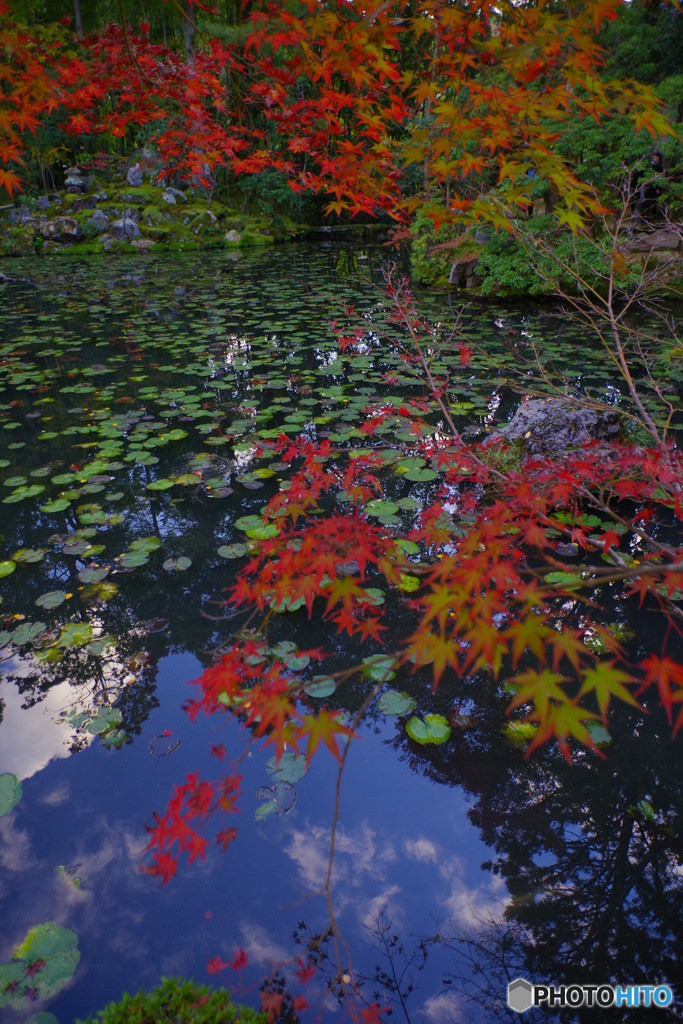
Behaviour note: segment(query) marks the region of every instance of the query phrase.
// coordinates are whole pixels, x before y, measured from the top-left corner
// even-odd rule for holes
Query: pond
[[[253,440],[309,432],[351,451],[361,444],[355,425],[366,404],[379,394],[390,405],[418,392],[399,359],[367,357],[350,372],[329,321],[353,303],[368,331],[374,327],[386,248],[325,241],[264,253],[12,262],[0,287],[1,480],[0,778],[0,966],[1,1021],[71,1022],[170,974],[231,983],[240,1001],[259,1006],[259,985],[276,970],[295,994],[297,958],[313,954],[319,969],[305,989],[310,1008],[300,1019],[344,1018],[336,994],[354,983],[361,1006],[377,1001],[404,1021],[502,1021],[514,1018],[506,1003],[508,982],[521,975],[539,983],[676,984],[683,954],[682,753],[661,709],[614,711],[607,760],[581,750],[570,765],[554,747],[527,758],[504,729],[508,693],[444,677],[434,694],[430,672],[404,673],[391,685],[408,692],[420,714],[450,714],[454,732],[444,745],[419,745],[406,734],[406,715],[388,714],[374,701],[365,712],[343,773],[330,893],[343,944],[337,965],[324,896],[338,765],[325,751],[304,775],[273,776],[272,750],[250,743],[237,721],[191,720],[183,710],[195,680],[236,627],[222,603],[247,550],[241,517],[255,515],[289,475],[287,462],[253,458]],[[462,428],[475,438],[506,418],[516,403],[509,387],[525,338],[560,359],[557,337],[564,334],[563,372],[587,391],[606,389],[600,351],[587,351],[580,334],[542,310],[487,308],[466,311],[467,338],[496,354],[498,374],[476,354],[452,379]],[[216,778],[221,745],[239,760],[243,795],[236,839],[224,854],[214,847],[163,886],[142,872],[149,824],[189,773]],[[383,650],[377,642],[345,644],[331,625],[295,609],[275,617],[268,640],[289,653],[323,647],[339,669]],[[11,955],[32,929],[51,922],[66,946],[50,977],[17,978]],[[647,628],[650,649],[660,627],[615,594],[607,611],[636,650]],[[333,693],[311,690],[311,699],[354,714],[368,695],[367,680],[356,678]],[[418,508],[430,475],[404,466],[400,515]],[[419,307],[447,335],[457,314],[446,296],[425,295]],[[247,966],[211,979],[206,965],[216,957],[229,963],[244,949]],[[398,639],[411,629],[401,596],[391,603],[391,631]],[[621,1009],[599,1019],[641,1020],[643,1011]],[[393,428],[378,434],[382,446],[391,450]],[[598,1019],[587,1009],[566,1019]],[[674,1001],[666,1019],[683,1018]]]

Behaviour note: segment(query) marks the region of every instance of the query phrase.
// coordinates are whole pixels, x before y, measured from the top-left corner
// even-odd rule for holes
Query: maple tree
[[[386,338],[346,312],[338,324],[339,354],[349,361],[384,344],[400,351],[411,388],[399,404],[370,400],[361,428],[367,447],[350,452],[321,439],[280,437],[262,447],[295,470],[247,533],[251,554],[228,598],[232,606],[253,609],[255,625],[236,634],[198,680],[187,713],[232,716],[280,758],[286,750],[301,751],[308,762],[323,745],[342,766],[361,716],[395,671],[430,670],[436,687],[444,675],[506,686],[511,720],[526,728],[527,753],[554,739],[568,759],[577,743],[600,755],[594,725],[606,726],[613,701],[639,705],[645,693],[656,692],[676,732],[683,724],[683,667],[668,648],[637,661],[595,614],[602,588],[615,584],[663,613],[673,642],[680,632],[679,589],[683,550],[676,540],[683,475],[680,455],[641,399],[622,344],[624,324],[610,293],[611,348],[645,435],[635,442],[597,442],[538,459],[508,459],[504,442],[472,445],[460,435],[449,400],[449,378],[437,359],[443,346],[416,312],[406,285],[394,275],[388,283]],[[221,167],[237,175],[273,168],[286,176],[291,188],[329,194],[329,213],[384,214],[403,221],[418,205],[436,220],[484,218],[508,229],[512,211],[529,207],[529,170],[556,190],[558,222],[576,231],[602,204],[553,148],[570,113],[598,119],[615,111],[631,115],[636,127],[656,133],[667,128],[654,93],[638,83],[603,82],[595,33],[618,9],[620,0],[592,0],[576,5],[479,1],[359,4],[310,0],[305,4],[255,5],[238,41],[198,35],[190,56],[149,40],[149,26],[113,25],[76,43],[62,34],[41,36],[7,20],[0,40],[5,88],[0,129],[1,182],[10,192],[19,187],[25,138],[48,112],[58,110],[68,135],[102,141],[103,150],[143,129],[156,141],[162,177],[174,172],[205,186]],[[267,627],[273,615],[300,607],[333,623],[339,633],[385,652],[381,669],[368,657],[361,665],[330,674],[336,686],[357,671],[371,682],[364,703],[352,721],[336,710],[312,708],[297,661],[269,645]],[[168,883],[184,854],[190,864],[206,857],[211,819],[236,812],[240,793],[239,759],[230,760],[211,782],[189,774],[150,826],[148,873]],[[388,427],[403,433],[397,456],[415,460],[417,480],[434,487],[407,536],[398,531],[381,434]],[[413,618],[412,633],[387,647],[384,603],[377,592],[398,592]],[[472,346],[464,333],[445,342],[466,367]],[[610,290],[621,277],[617,242],[606,269]],[[262,1007],[273,1018],[281,1009],[280,993],[263,992]],[[225,851],[238,832],[221,824],[214,841]],[[558,541],[583,557],[572,567],[558,552]],[[245,966],[237,951],[232,966],[214,958],[210,971]],[[379,1020],[377,1003],[362,1010],[360,1019]],[[306,663],[324,659],[324,650],[304,651]],[[223,765],[228,753],[219,744],[211,751]],[[416,168],[421,178],[421,194],[409,181]],[[504,202],[490,185],[505,185]]]
[[[470,0],[457,5],[441,0],[413,4],[401,0],[363,5],[309,0],[305,3],[253,4],[237,35],[228,36],[210,21],[187,42],[185,55],[150,39],[149,21],[131,27],[125,20],[78,40],[40,47],[38,34],[8,20],[0,41],[7,58],[2,75],[12,88],[3,98],[3,133],[0,156],[9,188],[20,187],[18,171],[25,131],[34,131],[41,115],[60,107],[64,132],[80,140],[89,137],[110,153],[115,142],[143,129],[159,149],[161,177],[175,170],[199,184],[221,167],[239,175],[272,168],[283,174],[293,190],[330,194],[329,212],[386,213],[400,221],[419,203],[436,218],[487,219],[506,225],[511,210],[529,206],[527,171],[531,170],[557,192],[559,220],[575,229],[595,207],[589,191],[555,150],[570,115],[596,119],[626,112],[637,128],[660,133],[668,127],[652,88],[632,82],[603,81],[599,75],[604,57],[594,38],[604,20],[614,18],[622,0],[589,0],[571,6],[540,0],[532,4]],[[490,202],[490,185],[506,184],[506,210]],[[426,192],[418,196],[411,180],[418,168]],[[190,14],[210,10],[206,4],[187,4]]]

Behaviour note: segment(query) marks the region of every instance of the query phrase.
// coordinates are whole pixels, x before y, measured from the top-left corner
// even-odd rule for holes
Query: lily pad
[[[17,777],[11,773],[5,773],[0,776],[0,817],[9,813],[17,804],[21,800],[23,793],[21,781]],[[0,995],[2,990],[0,986]]]
[[[11,560],[0,561],[0,578],[8,576],[15,571],[16,567],[16,563]]]
[[[12,963],[0,965],[0,1006],[22,1007],[31,999],[46,1000],[54,996],[66,986],[72,977],[80,959],[76,934],[70,930],[59,926],[54,922],[48,922],[31,929],[25,939],[14,951]]]
[[[237,544],[227,545],[222,545],[217,552],[220,557],[226,559],[234,559],[242,557],[247,554],[247,549],[245,545],[238,543]]]
[[[266,765],[266,769],[271,775],[275,782],[284,782],[293,784],[300,780],[308,770],[305,754],[298,754],[290,750],[286,750],[279,759],[279,763],[275,757],[270,758]]]
[[[40,607],[51,609],[59,607],[67,598],[67,593],[64,591],[58,590],[44,593],[35,600],[35,604]]]
[[[364,506],[364,510],[367,515],[381,517],[395,515],[399,510],[399,506],[395,502],[378,499],[369,502]]]
[[[373,682],[379,682],[388,681],[396,677],[393,670],[395,663],[394,659],[388,656],[382,655],[375,655],[363,660],[361,668],[364,675]]]
[[[186,556],[181,556],[177,558],[168,558],[163,563],[163,568],[169,572],[180,572],[189,568],[192,564],[192,560]]]
[[[44,622],[39,622],[35,623],[29,622],[23,622],[16,628],[12,634],[12,641],[19,646],[34,641],[39,635],[45,631],[47,627]]]
[[[427,714],[423,720],[413,715],[406,725],[406,731],[410,738],[420,744],[430,744],[439,745],[445,743],[451,735],[451,729],[447,719],[443,715],[433,714]]]
[[[336,682],[332,677],[319,675],[313,677],[313,680],[305,685],[303,689],[308,696],[320,699],[331,696],[336,691]]]
[[[173,480],[162,478],[151,482],[146,485],[147,490],[158,491],[163,491],[172,488],[174,484]]]
[[[69,508],[71,502],[65,498],[58,498],[40,506],[41,511],[52,513],[64,511]]]
[[[416,706],[416,700],[405,692],[390,690],[382,694],[378,702],[379,710],[386,715],[395,716],[400,716],[412,712]]]

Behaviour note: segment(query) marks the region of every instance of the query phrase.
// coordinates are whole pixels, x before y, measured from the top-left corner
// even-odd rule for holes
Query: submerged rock
[[[533,456],[543,456],[579,446],[590,440],[618,440],[620,431],[620,413],[616,410],[598,410],[573,404],[563,399],[533,399],[525,402],[518,408],[510,422],[490,435],[491,438],[504,438],[511,442],[519,442],[526,453]]]

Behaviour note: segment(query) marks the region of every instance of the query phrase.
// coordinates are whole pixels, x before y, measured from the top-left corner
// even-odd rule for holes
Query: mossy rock
[[[170,1022],[174,1024],[223,1024],[265,1024],[266,1016],[248,1007],[235,1005],[224,988],[215,989],[196,984],[192,981],[172,977],[162,980],[162,984],[149,993],[141,991],[134,995],[125,994],[119,1002],[109,1004],[94,1017],[88,1017],[85,1022],[77,1020],[76,1024],[155,1024]]]
[[[169,223],[171,219],[166,212],[162,210],[156,205],[148,205],[144,207],[142,215],[142,222],[146,221],[149,226],[158,227]]]

